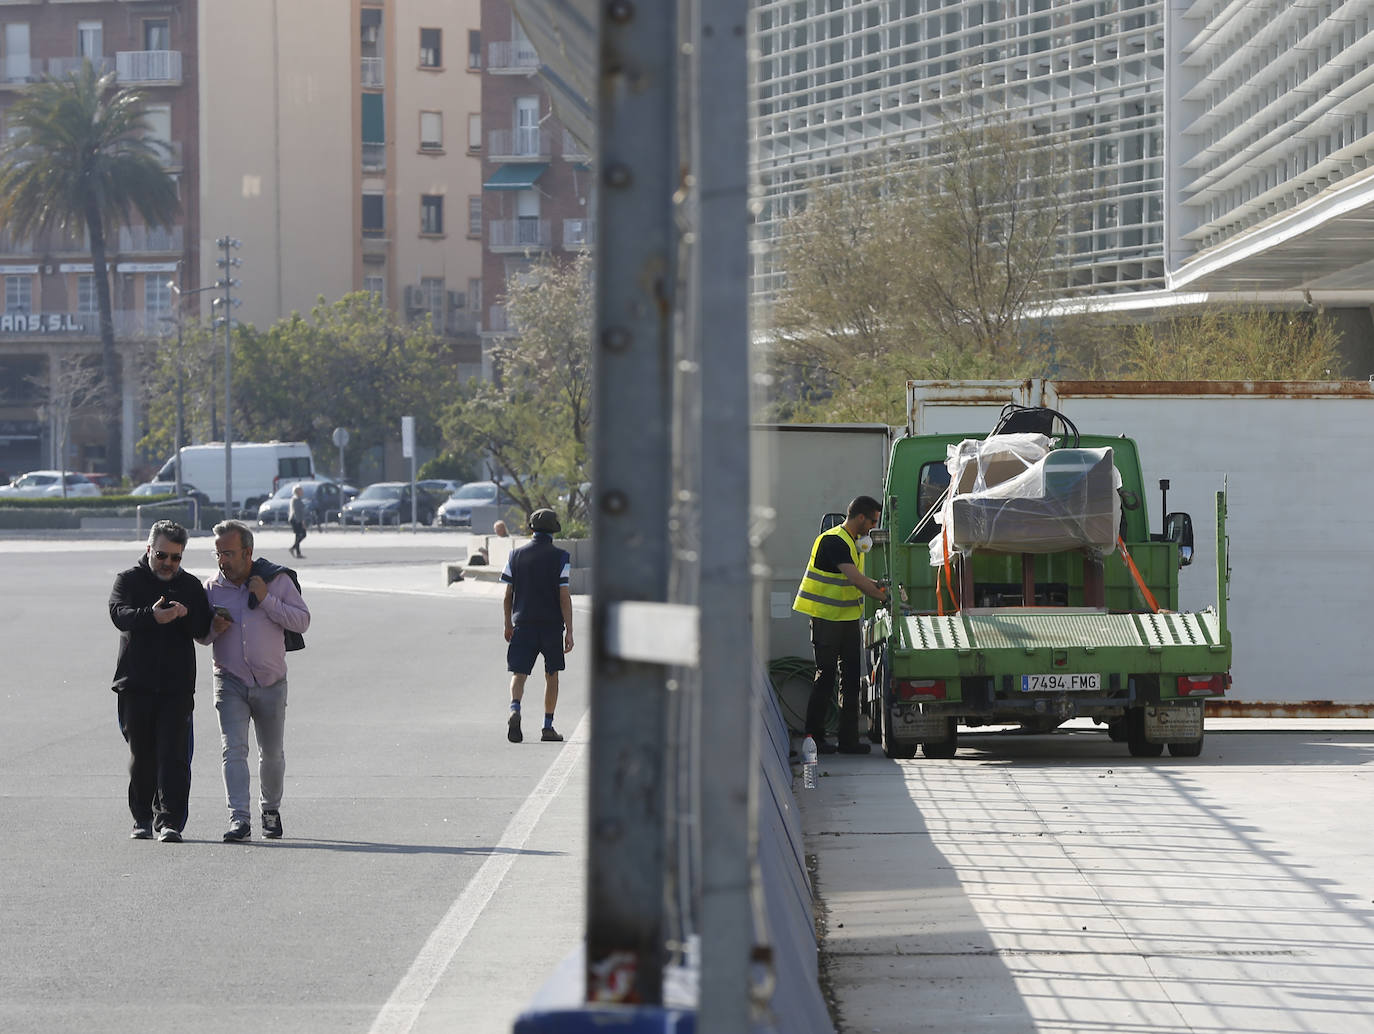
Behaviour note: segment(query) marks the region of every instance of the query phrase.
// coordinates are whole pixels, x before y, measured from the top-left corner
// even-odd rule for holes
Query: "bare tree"
[[[67,497],[66,470],[66,448],[70,435],[70,423],[74,412],[81,407],[100,401],[102,397],[103,382],[101,369],[80,356],[58,356],[54,362],[55,372],[46,377],[32,377],[28,378],[38,391],[42,410],[49,416],[53,430],[57,467],[62,476],[62,496]]]

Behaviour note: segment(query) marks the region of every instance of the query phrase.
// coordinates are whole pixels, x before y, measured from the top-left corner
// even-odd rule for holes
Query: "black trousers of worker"
[[[193,716],[194,697],[190,694],[163,694],[118,692],[118,717],[120,729],[130,749],[128,800],[130,811],[136,823],[158,829],[170,827],[181,833],[187,823],[193,743]]]
[[[860,620],[833,621],[812,617],[810,621],[811,637],[817,670],[808,701],[805,732],[819,742],[824,739],[826,721],[835,689],[837,669],[841,688],[838,740],[841,746],[858,743],[858,716],[861,646]]]
[[[307,533],[307,527],[305,521],[291,521],[290,525],[295,535],[295,540],[289,551],[299,556],[300,545]]]

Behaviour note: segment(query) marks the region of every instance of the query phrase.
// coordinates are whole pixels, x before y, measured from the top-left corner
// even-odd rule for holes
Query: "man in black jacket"
[[[185,527],[163,519],[152,526],[144,558],[116,576],[109,602],[110,617],[121,634],[112,689],[117,693],[119,726],[130,748],[128,803],[135,822],[130,838],[180,842],[187,819],[191,772],[193,696],[197,663],[194,640],[209,633],[212,614],[202,582],[180,568],[188,537]]]

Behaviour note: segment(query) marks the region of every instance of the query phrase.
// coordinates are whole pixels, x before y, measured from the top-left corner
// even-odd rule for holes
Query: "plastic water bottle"
[[[818,753],[816,744],[812,736],[807,735],[804,741],[802,754],[803,762],[803,784],[805,789],[815,789],[817,784],[817,773]]]

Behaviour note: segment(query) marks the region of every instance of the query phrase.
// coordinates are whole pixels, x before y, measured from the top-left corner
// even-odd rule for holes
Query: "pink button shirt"
[[[205,586],[211,607],[222,606],[230,612],[234,623],[217,637],[213,631],[201,642],[213,644],[214,669],[225,672],[247,685],[269,686],[284,679],[287,673],[283,628],[304,633],[310,625],[310,613],[289,575],[282,573],[269,582],[267,597],[254,609],[247,604],[251,595],[246,585],[236,586],[221,574],[213,580],[207,579]]]

